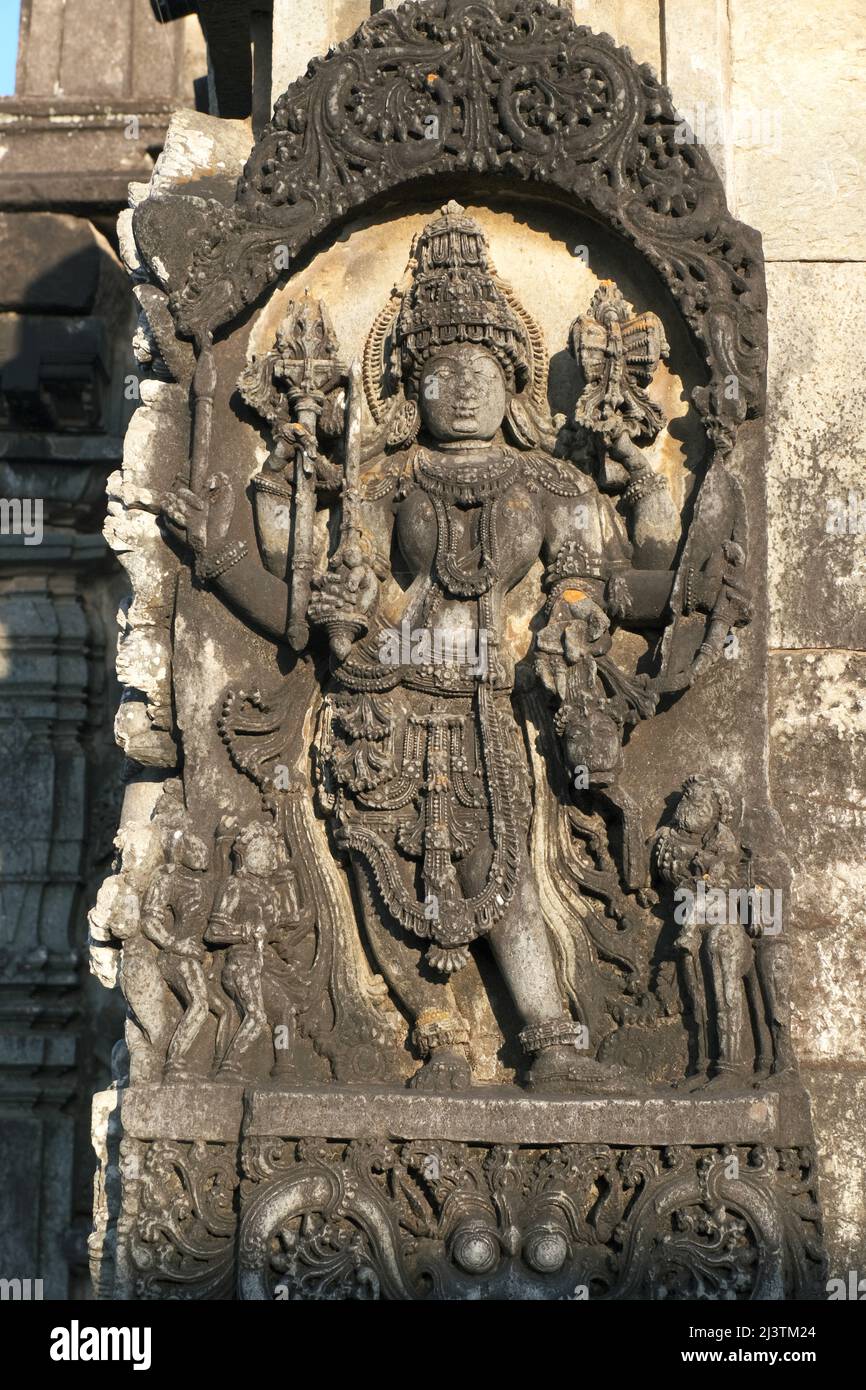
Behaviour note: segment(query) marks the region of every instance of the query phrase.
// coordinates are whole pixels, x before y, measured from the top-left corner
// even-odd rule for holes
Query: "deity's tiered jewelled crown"
[[[522,389],[528,379],[530,351],[525,325],[506,300],[490,258],[487,240],[480,225],[456,202],[451,200],[418,236],[412,249],[412,282],[403,297],[397,320],[395,337],[403,379],[416,388],[424,362],[438,350],[451,344],[468,343],[486,347],[496,356],[512,389]]]

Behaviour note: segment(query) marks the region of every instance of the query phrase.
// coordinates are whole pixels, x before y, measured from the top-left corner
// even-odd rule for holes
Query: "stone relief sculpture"
[[[228,948],[215,954],[223,957],[219,973],[223,986],[242,1011],[242,1022],[223,1051],[217,1046],[219,1076],[244,1077],[251,1049],[262,1034],[275,1049],[274,1076],[291,1070],[291,1038],[298,1003],[303,1001],[308,981],[297,948],[311,932],[311,914],[300,907],[295,875],[288,862],[285,848],[273,826],[253,822],[237,833],[232,842],[232,871],[217,895],[204,938],[209,945]]]
[[[789,883],[765,786],[745,787],[739,751],[761,741],[761,625],[739,670],[721,655],[756,613],[747,520],[759,526],[764,327],[760,246],[730,215],[705,153],[673,145],[671,99],[648,70],[545,3],[426,1],[377,15],[283,96],[226,203],[158,190],[139,203],[125,233],[127,258],[152,280],[182,218],[188,241],[148,313],[156,349],[175,377],[173,449],[117,484],[125,516],[139,518],[135,571],[145,550],[176,587],[170,627],[175,724],[164,701],[137,714],[171,737],[163,782],[90,917],[101,971],[113,946],[130,1013],[122,1162],[129,1237],[115,1287],[205,1297],[574,1297],[789,1297],[820,1271],[820,1218],[810,1172],[808,1107],[790,1045],[787,934],[761,912]],[[557,343],[497,269],[496,237],[474,212],[501,175],[588,205],[674,295],[668,302],[600,277]],[[426,210],[403,275],[350,352],[334,330],[337,304],[295,287],[268,310],[276,247],[295,257],[348,213],[421,174],[454,178],[456,196]],[[692,405],[708,447],[676,490],[653,448],[669,424],[657,387],[677,329],[701,348]],[[746,915],[677,919],[678,896],[743,900]],[[567,410],[558,410],[550,353],[574,370]],[[190,1090],[189,1126],[164,1118],[176,1087]],[[258,431],[257,457],[235,455],[236,421]],[[180,1190],[188,1203],[164,1228],[155,1219]],[[731,752],[732,786],[713,769]]]
[[[258,627],[281,639],[323,628],[332,653],[316,751],[335,846],[349,853],[362,911],[364,938],[425,1062],[411,1084],[446,1090],[470,1084],[469,1031],[448,978],[467,963],[471,943],[486,938],[519,1018],[533,1087],[609,1092],[630,1088],[622,1069],[577,1051],[584,1024],[566,1013],[527,841],[531,807],[524,739],[512,699],[533,675],[518,668],[506,637],[510,596],[539,558],[544,567],[537,599],[545,620],[535,639],[535,671],[551,695],[566,771],[614,798],[622,742],[630,725],[652,714],[658,696],[651,677],[621,672],[609,655],[611,623],[658,627],[669,604],[681,524],[664,477],[654,472],[632,439],[657,433],[664,419],[644,390],[666,345],[660,323],[652,313],[635,317],[612,285],[603,285],[571,334],[590,377],[573,419],[590,437],[597,470],[615,462],[626,479],[620,509],[570,457],[555,458],[556,425],[544,415],[546,354],[540,331],[497,274],[482,229],[453,201],[428,224],[412,248],[406,282],[368,339],[363,370],[338,371],[336,344],[325,306],[305,300],[291,306],[266,364],[254,363],[241,379],[247,397],[275,427],[279,441],[268,462],[269,486],[254,480],[259,535],[276,529],[272,498],[282,497],[283,530],[294,546],[288,576],[280,579],[265,563],[277,546],[265,539],[261,559],[232,533],[238,499],[228,477],[213,475],[199,495],[184,487],[166,496],[163,514],[191,550],[198,574]],[[327,406],[333,417],[340,405],[311,383],[318,362],[320,384],[345,392],[340,537],[327,569],[307,584],[313,533],[307,495],[321,444],[311,427]],[[251,1004],[252,974],[262,975],[262,955],[247,941],[231,947],[226,968],[250,1006],[230,1055],[242,1054],[265,1015]],[[310,424],[283,424],[296,385],[282,396],[279,380],[307,380]],[[258,732],[248,713],[242,728],[223,720],[223,737],[249,757]],[[370,416],[390,423],[363,440],[360,391],[367,381]],[[261,739],[272,743],[282,699],[267,697]],[[320,463],[320,491],[330,489],[337,464]],[[392,659],[390,647],[409,630],[413,649]],[[274,794],[257,752],[258,780]],[[293,459],[283,460],[285,438],[294,438]],[[578,999],[593,982],[571,981]]]
[[[733,805],[729,791],[714,777],[694,776],[686,782],[671,825],[660,829],[653,845],[657,875],[667,883],[692,889],[684,924],[673,945],[681,955],[686,995],[697,1027],[696,1076],[703,1081],[709,1061],[708,1025],[712,1023],[716,1036],[711,1087],[739,1087],[754,1074],[772,1074],[777,1085],[797,1074],[790,1043],[789,948],[768,899],[781,894],[755,882],[755,865],[748,847],[740,844],[732,831]],[[755,1031],[754,1068],[742,1055],[750,1018]]]
[[[154,872],[142,905],[142,932],[160,949],[159,963],[162,976],[182,1004],[183,1015],[169,1042],[166,1052],[166,1079],[191,1080],[193,1075],[188,1066],[188,1056],[211,1011],[218,1020],[217,1037],[228,1018],[228,1011],[212,974],[213,961],[204,952],[203,937],[205,926],[205,875],[209,860],[208,846],[190,830],[179,830],[174,833],[171,860]]]

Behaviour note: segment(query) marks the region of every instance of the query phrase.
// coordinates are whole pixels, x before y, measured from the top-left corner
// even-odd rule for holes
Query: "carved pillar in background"
[[[205,56],[196,19],[163,29],[146,2],[23,0],[16,94],[0,97],[4,155],[0,172],[0,507],[0,629],[2,636],[0,704],[2,859],[0,866],[0,1126],[4,1182],[0,1223],[0,1271],[4,1278],[43,1278],[46,1298],[81,1293],[92,1182],[88,1103],[94,1084],[106,1084],[119,1025],[113,1000],[88,972],[86,912],[114,856],[112,841],[120,805],[123,760],[111,737],[118,691],[113,671],[117,612],[128,588],[102,537],[105,481],[118,462],[137,387],[130,338],[136,310],[114,249],[116,211],[125,203],[130,179],[148,179],[172,109],[194,100],[191,82],[205,71]]]
[[[107,569],[104,547],[94,538],[52,532],[35,548],[4,546],[0,552],[0,616],[3,674],[0,690],[0,744],[3,750],[2,839],[4,848],[0,879],[0,1049],[3,1170],[6,1174],[1,1252],[4,1269],[45,1280],[45,1297],[67,1296],[70,1266],[81,1268],[86,1230],[79,1214],[86,1199],[87,1168],[80,1167],[81,1117],[75,1103],[91,1076],[106,1075],[114,1013],[88,978],[84,946],[86,901],[110,863],[112,824],[119,801],[119,760],[105,744],[104,731],[115,689],[105,657],[110,654],[112,615],[96,592],[96,577]]]
[[[0,871],[3,1066],[0,1084],[5,1167],[14,1177],[3,1191],[15,1209],[3,1214],[0,1256],[11,1277],[43,1277],[53,1298],[67,1295],[71,1268],[80,1270],[85,1257],[88,1168],[80,1099],[95,1077],[108,1075],[112,1008],[86,971],[86,905],[110,865],[122,762],[109,740],[117,687],[112,669],[117,606],[124,591],[100,534],[101,496],[130,406],[123,389],[132,314],[118,263],[100,234],[84,221],[47,213],[0,214],[6,268],[0,372],[3,458],[0,470],[3,522],[0,552],[3,660],[0,702],[4,755],[2,769],[3,862]]]

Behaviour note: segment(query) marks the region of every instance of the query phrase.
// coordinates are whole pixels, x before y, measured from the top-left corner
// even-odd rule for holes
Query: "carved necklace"
[[[442,464],[420,449],[415,460],[415,479],[430,499],[437,521],[437,539],[435,565],[438,580],[449,595],[460,598],[477,598],[489,592],[499,576],[495,510],[499,497],[518,475],[521,459],[508,451],[483,464],[471,461]],[[462,566],[457,559],[453,512],[457,508],[480,507],[478,555],[478,568],[471,572]]]
[[[439,581],[450,595],[461,598],[476,598],[489,592],[498,577],[496,531],[494,511],[495,502],[490,500],[481,503],[479,523],[479,562],[477,570],[473,572],[463,568],[457,559],[453,523],[453,510],[434,494],[430,498],[437,520],[436,572]]]
[[[442,462],[432,457],[422,448],[415,454],[414,467],[416,481],[431,498],[435,496],[456,506],[478,506],[487,501],[496,500],[519,475],[522,462],[518,454],[510,450],[497,450],[493,458],[488,457],[483,463],[470,460],[455,462]]]

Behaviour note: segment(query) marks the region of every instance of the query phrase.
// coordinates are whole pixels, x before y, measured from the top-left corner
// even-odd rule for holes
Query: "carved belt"
[[[478,685],[478,677],[472,674],[470,667],[451,666],[436,664],[428,667],[407,667],[402,670],[401,686],[406,689],[441,696],[452,696],[465,698],[474,696]],[[500,678],[492,681],[493,689],[500,693],[510,692],[513,687],[513,680],[503,671]]]

